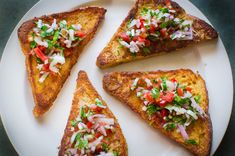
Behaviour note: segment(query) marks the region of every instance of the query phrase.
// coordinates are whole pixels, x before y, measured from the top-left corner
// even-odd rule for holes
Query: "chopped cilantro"
[[[160,95],[159,90],[158,89],[154,87],[151,91],[151,94],[154,99],[157,99]]]
[[[95,100],[95,104],[99,107],[103,107],[104,106],[101,101],[100,99],[96,98]]]
[[[85,118],[86,116],[84,108],[84,106],[82,106],[80,110],[80,116],[81,118]]]
[[[143,8],[142,12],[140,13],[144,14],[148,14],[147,13],[149,9],[147,8]]]
[[[107,152],[109,149],[108,145],[104,143],[100,144],[102,145],[102,149]]]
[[[148,115],[150,115],[150,116],[157,112],[159,109],[160,111],[160,107],[159,107],[154,104],[151,104],[147,106],[147,110],[146,110]]]
[[[145,47],[143,49],[144,54],[146,55],[151,53],[149,48]]]
[[[33,49],[37,46],[37,43],[35,41],[31,41],[30,44],[30,48]]]
[[[188,98],[182,98],[179,96],[175,96],[173,102],[174,104],[180,106],[184,104],[189,104],[190,101],[192,101]]]
[[[189,139],[187,140],[186,141],[187,144],[197,145],[198,143],[193,139]]]
[[[42,31],[40,35],[41,37],[45,38],[47,35],[46,31]]]
[[[42,32],[43,31],[45,31],[49,28],[48,27],[44,25],[44,26],[41,27]]]
[[[200,103],[201,96],[199,95],[198,95],[194,97],[194,100],[198,103]]]
[[[163,89],[162,87],[163,91],[165,91],[167,90],[167,88],[166,79],[167,81],[166,77],[161,78],[162,80],[162,85]]]
[[[169,9],[167,8],[162,8],[159,10],[163,13],[169,13]]]
[[[37,57],[36,60],[37,63],[39,64],[43,63],[40,58]]]
[[[71,124],[74,128],[77,124],[79,122],[76,120],[72,120],[71,123]]]
[[[113,156],[119,156],[118,152],[117,151],[113,151]]]
[[[159,39],[155,36],[151,35],[147,37],[149,38],[148,39],[152,41],[157,41]]]
[[[58,30],[54,33],[53,40],[53,41],[57,41],[59,37],[59,31]]]
[[[174,123],[169,123],[165,124],[163,128],[168,131],[170,131],[176,128],[176,124]]]

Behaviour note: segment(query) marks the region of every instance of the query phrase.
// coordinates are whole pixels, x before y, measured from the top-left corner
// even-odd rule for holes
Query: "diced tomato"
[[[187,91],[191,92],[192,90],[192,88],[188,86],[186,88]]]
[[[41,46],[39,44],[38,48],[43,52],[45,52],[46,48],[47,47]]]
[[[166,109],[162,109],[160,112],[160,113],[162,117],[162,118],[168,115],[168,110]]]
[[[159,84],[163,83],[162,82],[162,81],[159,77],[157,80],[158,85]]]
[[[108,135],[112,133],[113,132],[109,129],[106,129],[107,136]]]
[[[48,72],[50,71],[49,66],[51,65],[47,64],[44,64],[42,70]]]
[[[150,41],[147,39],[146,38],[145,45],[145,46],[149,47],[150,45]]]
[[[168,6],[172,5],[171,4],[170,0],[165,0],[165,4]]]
[[[144,98],[148,101],[150,102],[154,102],[155,101],[152,96],[150,92],[148,92],[144,94]]]
[[[179,96],[183,96],[184,94],[183,89],[181,88],[177,88],[177,93]]]
[[[146,39],[143,38],[139,36],[138,39],[139,42],[141,42],[145,43]]]
[[[87,122],[87,124],[86,124],[89,129],[91,129],[92,125],[93,126],[92,122]]]
[[[161,100],[158,104],[159,106],[164,107],[166,106],[167,102],[166,100]]]
[[[141,17],[140,22],[141,23],[140,26],[141,28],[145,28],[144,25],[145,19],[142,19]]]
[[[132,40],[135,42],[138,40],[138,36],[134,36]]]
[[[173,83],[178,81],[174,78],[171,79],[171,80]]]
[[[166,92],[164,93],[166,94],[160,94],[160,95],[163,101],[164,99],[165,101],[170,103],[171,102],[173,101],[174,97],[174,93],[168,91]]]
[[[142,32],[140,35],[141,37],[145,39],[146,37],[147,39],[147,35],[148,36],[146,32]]]
[[[93,110],[91,111],[99,112],[103,109],[97,106],[95,107],[90,108]]]
[[[160,33],[163,38],[167,36],[166,29],[166,28],[163,29],[162,30],[161,28]]]
[[[100,134],[99,132],[95,134],[95,137],[98,138],[101,136],[101,132]]]
[[[44,55],[42,51],[37,47],[33,49],[35,50],[34,51],[38,58],[39,58],[44,62],[48,59],[46,55]]]
[[[155,26],[151,24],[150,27],[150,33],[155,33],[156,28],[155,27]]]
[[[150,86],[149,85],[148,90],[150,90],[154,87],[152,86]]]
[[[76,31],[75,34],[75,36],[77,36],[81,38],[83,38],[85,35],[85,33],[81,31]]]
[[[130,42],[130,38],[127,34],[123,32],[123,33],[120,34],[120,37],[124,40],[122,41],[129,42]]]

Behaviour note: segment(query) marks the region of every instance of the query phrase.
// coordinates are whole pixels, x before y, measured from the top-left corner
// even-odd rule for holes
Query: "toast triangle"
[[[208,111],[208,98],[206,86],[204,81],[200,75],[194,73],[190,70],[184,69],[178,69],[180,70],[162,71],[140,72],[113,72],[105,74],[103,80],[103,88],[109,93],[131,108],[135,112],[146,122],[152,127],[161,132],[184,147],[189,151],[195,155],[204,156],[209,155],[212,141],[212,126],[210,118]],[[188,127],[184,128],[188,136],[182,135],[179,131],[178,125],[174,123],[174,128],[169,130],[165,123],[167,123],[171,115],[171,118],[169,122],[175,119],[177,119],[176,116],[169,114],[169,110],[163,108],[164,107],[158,107],[158,105],[153,105],[157,103],[155,103],[145,106],[143,99],[139,98],[137,93],[136,88],[132,91],[130,88],[134,87],[133,83],[141,85],[145,88],[146,86],[144,79],[150,80],[148,83],[156,84],[153,81],[163,78],[163,77],[167,77],[167,79],[177,80],[178,83],[190,86],[191,88],[191,95],[197,97],[194,95],[200,95],[200,100],[199,105],[205,114],[203,118],[199,117],[197,120],[193,120]],[[168,110],[164,118],[162,114],[158,114],[163,110]],[[157,109],[152,109],[150,106],[156,106],[155,108],[160,108],[158,111],[154,111]],[[138,82],[134,82],[136,78],[139,78]],[[152,111],[152,115],[148,114]],[[168,105],[172,105],[169,102]],[[139,95],[141,98],[141,93]],[[175,113],[174,111],[171,112]],[[164,109],[160,110],[162,108]]]
[[[32,19],[23,23],[18,30],[18,35],[21,47],[26,58],[25,62],[26,62],[27,73],[31,86],[34,99],[35,105],[33,112],[35,117],[39,117],[49,110],[56,98],[66,80],[70,74],[72,67],[76,64],[77,60],[83,49],[94,36],[96,32],[98,27],[103,19],[106,11],[104,8],[94,7],[86,7],[82,8],[78,8],[72,11],[54,14]],[[54,19],[59,26],[59,22],[66,20],[68,27],[74,24],[79,24],[82,26],[81,30],[85,33],[85,37],[80,41],[78,45],[67,49],[64,45],[61,44],[64,49],[65,62],[60,68],[59,73],[51,74],[51,72],[43,82],[39,82],[41,77],[38,69],[38,65],[36,56],[30,54],[31,49],[30,38],[30,34],[35,31],[33,29],[38,26],[36,23],[40,20],[41,20],[50,26]]]
[[[105,148],[105,153],[111,155],[118,156],[116,155],[122,156],[126,156],[128,155],[128,151],[126,142],[119,125],[117,120],[111,111],[92,85],[89,80],[86,73],[84,71],[80,71],[78,75],[77,82],[77,86],[75,91],[71,109],[67,124],[65,129],[63,138],[62,139],[60,148],[59,152],[59,156],[63,156],[74,148],[74,142],[71,148],[71,139],[73,134],[76,133],[76,128],[79,123],[72,125],[71,123],[78,118],[81,114],[81,107],[84,107],[85,109],[89,108],[93,108],[93,107],[97,100],[97,98],[102,105],[106,107],[101,110],[99,110],[100,114],[104,115],[106,116],[106,120],[114,119],[114,125],[111,125],[113,128],[111,132],[106,134],[108,136],[100,135],[104,138],[103,139],[100,144],[96,146],[96,150],[91,154],[94,155],[98,155],[102,153],[100,152],[104,152],[104,146]],[[92,139],[95,140],[100,137],[95,135],[100,133],[98,129],[96,129],[94,134],[92,134]],[[87,121],[86,121],[89,117],[83,119],[84,124],[88,125]],[[82,152],[81,151],[82,149],[75,149],[75,151]],[[93,123],[92,129],[94,128],[96,123]],[[94,116],[98,114],[92,112]],[[88,147],[90,142],[92,142],[91,139],[88,143]],[[105,146],[101,145],[101,144],[105,143],[106,145]],[[73,155],[78,154],[75,152],[75,153],[71,155]],[[97,120],[100,118],[96,118]],[[91,131],[89,134],[92,133]],[[108,130],[107,128],[106,131]]]
[[[155,55],[158,55],[173,51],[200,42],[214,39],[218,37],[216,30],[210,25],[204,21],[196,17],[187,14],[183,8],[179,6],[176,2],[172,1],[164,0],[137,0],[135,4],[129,12],[127,16],[122,23],[106,46],[101,52],[97,58],[96,64],[100,68],[105,68],[132,61],[145,58],[151,57]],[[133,19],[137,19],[140,16],[142,19],[141,13],[145,8],[156,10],[159,6],[163,7],[167,6],[165,2],[170,2],[171,6],[176,12],[175,17],[183,19],[192,21],[192,39],[189,40],[185,39],[179,40],[175,39],[173,40],[169,38],[164,40],[157,40],[153,43],[147,36],[147,41],[143,42],[145,43],[145,47],[139,47],[140,50],[137,52],[130,52],[130,49],[120,44],[120,35],[125,32],[132,31],[128,27]],[[130,38],[133,37],[130,32],[127,43],[131,46],[129,42],[135,38],[135,37],[130,40]],[[147,35],[151,29],[145,28],[147,31]],[[150,41],[149,46],[146,46],[148,40]],[[158,33],[159,33],[161,29],[159,30]],[[136,32],[135,36],[138,33]],[[159,23],[158,26],[159,28]]]

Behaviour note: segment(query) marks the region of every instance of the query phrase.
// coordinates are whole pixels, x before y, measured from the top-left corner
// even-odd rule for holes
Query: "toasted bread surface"
[[[147,8],[156,9],[160,6],[165,6],[165,0],[137,0],[133,8],[129,11],[128,15],[124,20],[105,48],[101,52],[97,58],[97,63],[96,61],[97,66],[101,68],[105,68],[134,60],[136,60],[151,57],[155,55],[160,55],[160,54],[176,50],[198,42],[214,39],[218,37],[218,35],[214,28],[204,21],[196,17],[186,14],[185,10],[179,6],[175,1],[171,1],[171,5],[173,9],[177,12],[177,16],[186,20],[192,20],[193,22],[192,26],[193,30],[193,40],[160,40],[155,43],[153,48],[150,53],[146,53],[142,50],[137,53],[134,58],[128,48],[121,46],[118,40],[119,38],[119,34],[127,30],[128,22],[133,19],[137,18],[140,14],[140,13],[143,8]]]
[[[140,72],[113,72],[105,74],[103,80],[103,86],[105,90],[118,99],[129,106],[133,111],[139,114],[141,118],[145,120],[149,125],[159,130],[164,134],[175,141],[183,146],[191,152],[196,155],[204,156],[209,155],[211,146],[212,138],[212,126],[208,111],[208,98],[206,86],[204,81],[200,75],[193,73],[191,70],[181,69],[180,70],[162,71]],[[203,109],[207,116],[208,117],[204,119],[200,118],[193,123],[187,128],[187,132],[190,138],[194,139],[199,144],[194,145],[186,143],[179,132],[177,130],[171,131],[167,131],[163,129],[161,122],[158,118],[153,119],[149,119],[149,117],[145,111],[143,111],[143,101],[139,99],[133,91],[130,91],[130,86],[132,85],[133,81],[136,77],[140,78],[157,79],[163,77],[167,77],[170,79],[177,79],[179,83],[190,86],[192,89],[192,95],[200,95],[201,99],[200,106]]]
[[[106,11],[104,8],[94,7],[87,7],[83,8],[79,8],[75,10],[68,12],[59,13],[32,19],[23,23],[18,30],[18,35],[21,47],[26,58],[26,66],[29,80],[31,85],[35,103],[36,107],[35,105],[33,112],[36,117],[42,116],[51,107],[62,87],[67,78],[68,77],[73,66],[76,62],[84,47],[93,37],[100,23],[104,17]],[[78,23],[82,25],[82,30],[86,33],[86,37],[79,43],[79,45],[69,49],[65,49],[65,53],[67,51],[72,54],[65,58],[65,63],[60,70],[60,74],[50,74],[47,78],[43,83],[39,83],[39,71],[37,68],[37,60],[35,56],[29,55],[30,49],[29,34],[36,25],[35,22],[40,19],[43,21],[48,23],[52,23],[55,18],[57,21],[66,20],[69,25]]]
[[[72,126],[70,122],[77,118],[81,105],[89,105],[95,103],[95,99],[100,99],[102,103],[107,108],[102,111],[102,114],[106,115],[106,117],[110,118],[114,118],[115,122],[114,129],[114,133],[108,135],[108,136],[104,137],[104,142],[106,142],[110,148],[109,149],[117,151],[119,156],[127,156],[128,154],[128,150],[127,146],[126,141],[123,135],[119,124],[117,120],[106,104],[102,99],[90,82],[88,78],[86,73],[84,71],[80,71],[78,74],[77,83],[76,89],[74,93],[74,96],[70,113],[68,120],[61,143],[60,149],[59,152],[59,156],[64,156],[66,152],[66,151],[70,146],[70,140],[73,132],[71,130]]]

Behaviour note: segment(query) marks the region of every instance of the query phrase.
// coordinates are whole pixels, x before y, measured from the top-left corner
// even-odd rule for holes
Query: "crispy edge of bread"
[[[76,82],[77,82],[76,86],[76,90],[75,90],[71,108],[70,113],[65,130],[64,129],[64,134],[61,141],[61,144],[59,152],[59,156],[64,156],[66,150],[66,146],[72,134],[70,130],[71,126],[71,121],[75,119],[79,113],[79,99],[83,96],[83,92],[88,92],[86,93],[93,95],[89,98],[93,101],[96,99],[94,98],[98,98],[102,101],[103,105],[107,106],[105,113],[108,117],[110,117],[114,118],[116,126],[115,127],[117,133],[114,135],[117,135],[118,138],[120,138],[120,142],[119,142],[122,148],[121,149],[120,156],[127,156],[128,154],[128,149],[126,141],[121,129],[121,128],[116,118],[111,111],[104,100],[102,98],[95,89],[89,80],[88,76],[87,76],[86,72],[81,70],[80,72],[79,70],[78,76]]]
[[[218,34],[213,27],[203,20],[191,15],[187,14],[186,13],[185,11],[180,5],[173,1],[171,1],[172,6],[181,14],[182,14],[188,17],[186,18],[194,21],[193,27],[197,30],[197,34],[198,36],[194,38],[194,41],[191,41],[178,44],[174,49],[171,48],[162,50],[145,55],[138,55],[134,58],[133,58],[128,50],[129,49],[124,48],[123,52],[125,57],[119,58],[115,55],[113,50],[113,46],[116,46],[114,42],[117,38],[119,33],[123,32],[126,28],[126,26],[127,22],[135,17],[138,11],[138,8],[148,3],[153,3],[156,5],[165,5],[165,0],[137,0],[133,7],[132,8],[129,12],[127,16],[123,21],[108,43],[100,53],[98,57],[97,58],[96,65],[100,68],[102,69],[128,62],[135,60],[138,60],[155,56],[161,55],[171,51],[180,49],[181,48],[185,47],[189,44],[200,42],[202,40],[209,40],[213,39],[218,38]]]
[[[210,117],[208,110],[209,108],[209,104],[208,93],[205,82],[201,76],[199,75],[201,74],[196,74],[190,70],[188,69],[180,69],[178,70],[160,71],[140,72],[116,72],[106,73],[103,78],[103,88],[111,95],[112,95],[123,103],[128,105],[134,112],[138,113],[141,118],[145,120],[148,124],[156,129],[158,129],[164,134],[184,147],[194,155],[205,156],[209,155],[210,153],[212,141],[212,134],[213,132],[212,125]],[[135,78],[135,77],[147,75],[164,74],[169,74],[174,75],[177,73],[189,74],[195,76],[197,76],[196,77],[202,86],[203,91],[202,91],[205,95],[205,103],[204,110],[205,112],[208,116],[208,120],[205,122],[202,120],[198,120],[201,122],[205,123],[204,127],[207,127],[205,131],[207,133],[205,134],[207,139],[205,139],[206,143],[202,144],[197,145],[199,146],[186,144],[183,142],[174,138],[175,137],[163,130],[159,124],[157,124],[157,121],[153,123],[149,121],[147,116],[146,113],[141,110],[135,108],[128,99],[132,98],[129,96],[127,92],[126,92],[122,94],[123,90],[125,90],[124,85],[128,87],[128,84],[121,84],[121,77]],[[125,79],[124,83],[128,83],[129,81]],[[116,79],[118,79],[118,82],[116,82]],[[122,87],[119,89],[120,85]]]
[[[45,102],[43,95],[36,94],[36,88],[35,83],[37,83],[34,77],[32,62],[32,58],[28,53],[29,46],[28,41],[28,33],[31,31],[33,27],[35,27],[34,21],[40,19],[45,20],[43,19],[48,19],[52,18],[61,19],[68,17],[72,14],[74,14],[78,13],[82,11],[88,11],[93,10],[94,12],[94,8],[97,12],[99,12],[100,16],[95,25],[93,29],[88,32],[88,34],[86,38],[82,41],[81,42],[79,46],[72,49],[72,51],[77,51],[75,55],[76,58],[72,59],[71,60],[71,65],[69,70],[71,70],[74,65],[75,64],[76,64],[78,58],[86,44],[93,38],[98,28],[98,27],[104,18],[105,12],[106,14],[106,9],[98,7],[82,7],[84,8],[79,8],[74,10],[60,13],[57,13],[49,15],[45,15],[40,17],[36,17],[23,23],[19,28],[18,31],[18,36],[22,50],[26,58],[25,60],[26,64],[28,78],[31,85],[35,106],[33,112],[35,117],[39,117],[49,110],[56,98],[64,84],[70,74],[70,72],[61,79],[62,83],[60,84],[58,89],[54,91],[54,96],[48,101],[47,99]]]

